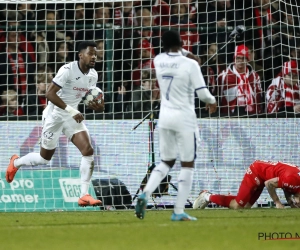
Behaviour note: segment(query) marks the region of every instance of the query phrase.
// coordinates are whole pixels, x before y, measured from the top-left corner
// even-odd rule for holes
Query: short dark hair
[[[169,30],[164,33],[162,37],[163,46],[164,50],[168,50],[172,47],[181,47],[181,45],[182,45],[180,36],[178,32],[174,30]]]
[[[78,53],[79,53],[83,50],[88,49],[86,48],[90,46],[93,47],[97,47],[97,44],[95,42],[91,41],[84,41],[80,43],[78,47]]]

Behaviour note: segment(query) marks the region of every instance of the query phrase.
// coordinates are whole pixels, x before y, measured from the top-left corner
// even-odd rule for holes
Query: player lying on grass
[[[61,133],[65,134],[80,151],[82,155],[80,167],[81,183],[81,194],[78,201],[78,206],[90,206],[101,205],[101,201],[95,199],[88,194],[88,190],[94,167],[94,154],[88,130],[82,121],[84,120],[83,115],[77,110],[77,106],[90,88],[96,86],[98,79],[98,75],[94,68],[96,61],[96,44],[93,42],[85,41],[79,44],[79,61],[74,61],[61,67],[48,88],[46,94],[48,101],[48,105],[43,112],[43,128],[41,136],[41,144],[39,153],[33,152],[21,157],[15,154],[11,157],[9,165],[6,172],[6,179],[8,183],[12,182],[16,173],[21,166],[31,166],[48,164],[54,154]],[[96,101],[91,101],[88,107],[98,112],[102,112],[104,108],[104,99],[100,104]]]
[[[194,209],[198,208],[203,209],[211,202],[221,206],[236,209],[251,208],[263,191],[264,187],[266,187],[277,208],[284,208],[284,205],[280,201],[275,188],[282,188],[284,192],[287,202],[292,208],[300,208],[300,169],[298,166],[287,163],[255,160],[247,170],[241,183],[237,196],[212,194],[206,190],[201,192],[193,204]]]
[[[182,52],[180,36],[177,31],[172,30],[164,32],[162,39],[165,52],[155,57],[154,61],[155,69],[161,95],[161,102],[159,118],[159,143],[161,162],[153,170],[147,184],[142,193],[138,198],[135,211],[136,217],[140,219],[144,219],[147,201],[157,187],[165,177],[173,166],[177,157],[177,153],[179,153],[182,167],[179,174],[178,181],[178,192],[177,199],[171,219],[173,221],[183,221],[198,220],[184,212],[185,204],[191,189],[194,169],[194,160],[196,156],[197,139],[199,138],[196,116],[194,110],[194,93],[196,92],[200,100],[206,103],[210,113],[215,112],[217,107],[215,98],[211,95],[206,86],[198,63],[194,60],[187,58]]]

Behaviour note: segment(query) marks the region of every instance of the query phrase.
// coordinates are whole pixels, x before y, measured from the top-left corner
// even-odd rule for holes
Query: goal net
[[[85,116],[85,123],[90,133],[95,155],[95,167],[89,193],[105,201],[102,209],[129,208],[135,204],[134,198],[149,167],[160,162],[157,133],[160,95],[156,81],[153,58],[162,51],[161,36],[166,30],[173,29],[180,31],[183,48],[197,56],[208,88],[218,101],[219,107],[215,114],[209,115],[203,103],[195,96],[195,110],[198,120],[200,139],[195,166],[194,180],[189,200],[193,201],[202,189],[221,194],[236,194],[245,171],[254,160],[282,161],[300,165],[299,154],[299,130],[298,113],[300,109],[299,69],[298,56],[300,47],[299,8],[296,0],[264,0],[242,1],[218,0],[201,1],[187,0],[120,1],[64,0],[48,0],[16,1],[12,0],[0,2],[0,139],[0,211],[26,211],[81,210],[77,205],[80,188],[80,153],[68,139],[62,135],[55,153],[49,165],[42,166],[22,167],[10,185],[5,180],[5,172],[10,158],[14,153],[22,156],[32,151],[39,152],[39,139],[42,129],[42,113],[47,104],[45,92],[59,68],[65,64],[78,59],[78,46],[83,40],[95,41],[97,45],[97,60],[95,68],[98,74],[97,86],[105,92],[105,112],[100,114],[88,109],[81,103],[78,108]],[[177,177],[180,170],[180,163],[178,158],[176,164],[170,173],[172,183],[164,194],[154,198],[149,204],[164,208],[173,206],[176,198]],[[266,189],[256,203],[260,206],[269,205],[271,201]],[[245,25],[246,31],[230,40],[230,35],[238,25]],[[280,199],[285,203],[283,193],[279,191]],[[144,122],[133,130],[145,116]]]

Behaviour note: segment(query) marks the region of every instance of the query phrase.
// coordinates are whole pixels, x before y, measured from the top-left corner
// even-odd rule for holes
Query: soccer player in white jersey
[[[147,201],[153,192],[168,173],[174,164],[177,156],[177,148],[180,158],[182,167],[178,179],[178,194],[177,199],[171,219],[173,221],[181,221],[198,220],[184,212],[185,203],[188,197],[191,188],[194,169],[194,161],[196,154],[196,140],[199,136],[195,111],[194,100],[194,95],[195,91],[200,99],[207,104],[206,107],[210,113],[215,112],[217,107],[215,98],[211,95],[206,86],[199,66],[197,62],[186,57],[182,54],[181,41],[178,32],[170,30],[163,34],[162,39],[165,52],[155,57],[154,62],[157,77],[161,95],[161,105],[159,117],[159,144],[161,161],[159,165],[154,168],[147,184],[142,193],[138,198],[135,210],[136,217],[140,219],[144,218]]]
[[[43,128],[41,138],[41,145],[39,153],[33,152],[21,157],[15,154],[11,157],[9,165],[6,172],[6,179],[8,183],[12,182],[16,173],[21,166],[42,165],[48,164],[54,154],[61,132],[69,138],[82,154],[80,169],[81,181],[81,195],[78,201],[78,206],[93,206],[102,204],[100,200],[96,200],[88,194],[88,190],[94,167],[94,154],[90,139],[89,133],[84,123],[81,123],[84,119],[83,115],[77,110],[77,106],[85,95],[89,88],[96,86],[98,75],[94,68],[96,60],[96,46],[95,42],[85,41],[79,45],[79,61],[74,61],[61,67],[48,88],[46,94],[48,101],[48,105],[43,113]],[[104,100],[100,103],[94,101],[90,102],[89,108],[102,113],[104,106]]]

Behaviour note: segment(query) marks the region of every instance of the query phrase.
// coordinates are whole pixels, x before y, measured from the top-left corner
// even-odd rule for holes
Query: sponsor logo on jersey
[[[283,186],[291,189],[299,189],[300,187],[300,185],[294,186],[295,185],[290,185],[287,183],[283,183]]]
[[[82,91],[86,92],[89,90],[87,88],[83,88],[73,87],[73,90]]]
[[[78,77],[74,79],[78,80],[81,79],[79,78],[81,77]]]

